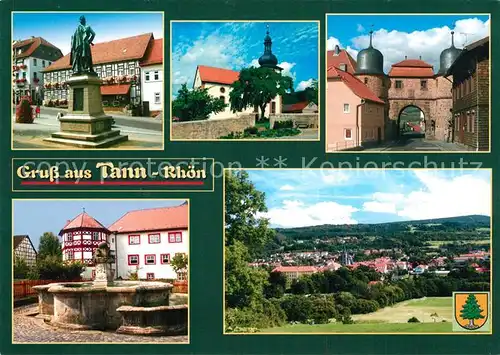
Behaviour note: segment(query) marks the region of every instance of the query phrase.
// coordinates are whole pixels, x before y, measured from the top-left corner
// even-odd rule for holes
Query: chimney
[[[405,56],[405,60],[407,60],[407,56]]]
[[[334,49],[334,55],[339,55],[340,53],[340,48],[337,44]]]
[[[419,57],[420,61],[422,58],[420,55]]]

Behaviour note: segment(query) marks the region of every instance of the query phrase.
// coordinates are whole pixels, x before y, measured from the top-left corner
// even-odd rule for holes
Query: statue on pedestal
[[[95,37],[95,33],[90,26],[86,24],[86,20],[84,16],[81,16],[79,20],[80,22],[71,40],[71,47],[70,62],[72,67],[73,75],[88,74],[96,75],[93,69],[92,60],[91,46],[94,46],[93,41]]]
[[[97,248],[94,254],[93,260],[95,264],[95,273],[94,286],[103,286],[110,285],[113,280],[113,273],[111,267],[115,260],[111,254],[109,246],[107,242],[102,242]]]

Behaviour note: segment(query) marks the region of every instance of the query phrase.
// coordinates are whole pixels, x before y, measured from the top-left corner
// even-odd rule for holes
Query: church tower
[[[388,90],[389,82],[386,75],[383,70],[384,60],[382,53],[380,51],[373,47],[373,31],[370,31],[370,40],[369,47],[360,51],[357,56],[357,65],[355,73],[356,77],[362,81],[373,93],[386,102],[388,95]]]
[[[438,75],[445,75],[448,70],[456,59],[460,54],[462,51],[454,46],[454,31],[452,31],[451,34],[451,46],[448,48],[442,51],[440,55],[440,68],[438,72]]]
[[[276,56],[272,53],[272,40],[270,36],[269,27],[269,25],[267,25],[266,35],[264,39],[264,52],[263,54],[258,60],[260,67],[264,67],[274,69],[279,72],[283,71],[281,70],[283,69],[278,66],[277,67],[278,61],[278,60]]]

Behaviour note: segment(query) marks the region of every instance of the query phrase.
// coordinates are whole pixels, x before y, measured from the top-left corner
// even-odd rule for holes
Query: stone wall
[[[174,122],[172,125],[172,138],[175,140],[205,140],[218,139],[222,136],[226,136],[232,132],[241,132],[246,128],[255,126],[255,117],[254,113],[249,115],[242,115],[233,118],[217,119],[212,119],[196,121],[182,122]]]
[[[298,126],[304,128],[307,124],[308,128],[318,128],[319,120],[319,113],[300,113],[296,114],[290,113],[283,113],[283,114],[271,116],[270,119],[270,127],[272,128],[275,122],[282,121],[286,121],[290,120],[294,122],[294,127]]]

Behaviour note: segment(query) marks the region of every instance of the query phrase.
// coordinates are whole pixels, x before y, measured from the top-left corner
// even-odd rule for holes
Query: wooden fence
[[[20,299],[32,296],[36,296],[37,292],[32,288],[33,286],[44,285],[51,283],[70,282],[74,282],[87,281],[89,280],[23,280],[19,281],[13,281],[13,287],[14,299]]]

